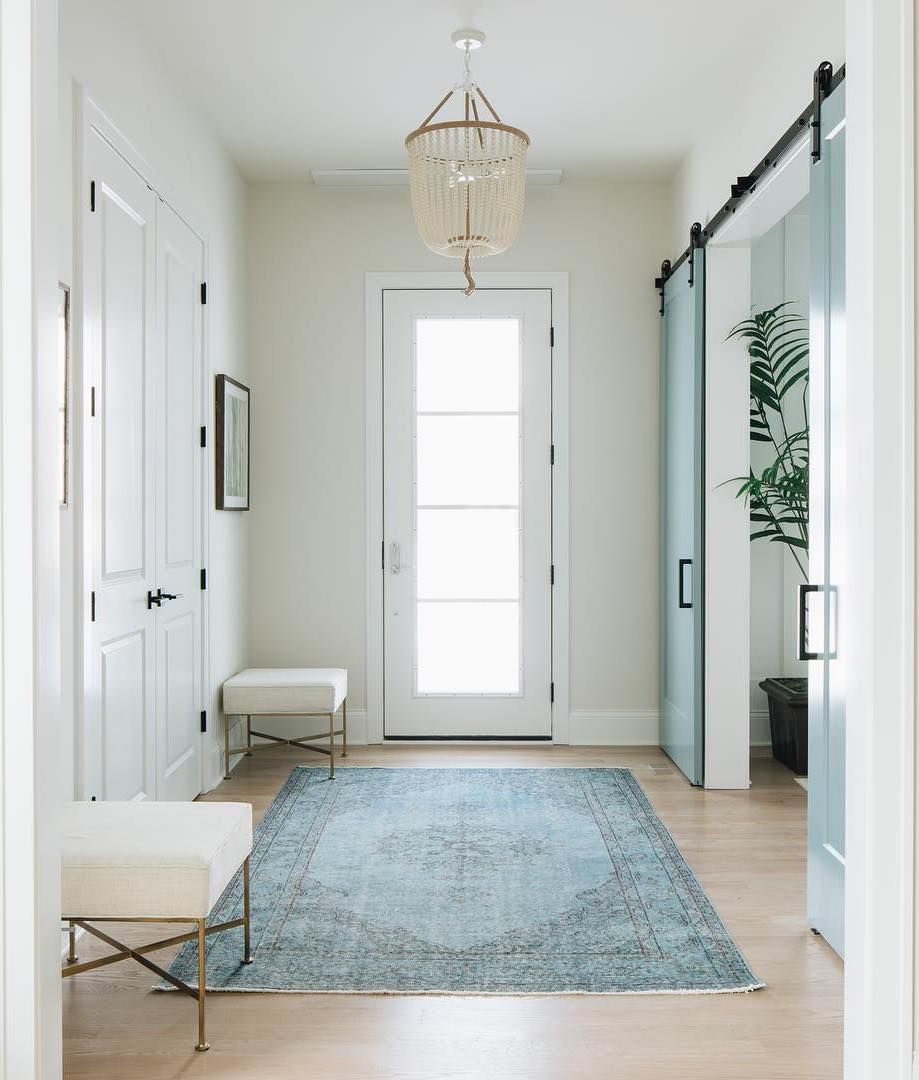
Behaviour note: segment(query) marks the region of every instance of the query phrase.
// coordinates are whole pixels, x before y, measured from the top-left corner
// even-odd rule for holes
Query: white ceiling
[[[489,43],[473,55],[473,73],[503,118],[531,134],[531,168],[564,168],[567,176],[669,175],[698,131],[746,79],[751,56],[782,48],[782,37],[793,27],[800,0],[506,0],[388,0],[119,0],[119,15],[140,31],[185,92],[195,100],[245,174],[251,178],[304,178],[311,170],[401,168],[405,165],[402,140],[459,78],[462,56],[450,43],[450,31],[467,24],[485,30]]]

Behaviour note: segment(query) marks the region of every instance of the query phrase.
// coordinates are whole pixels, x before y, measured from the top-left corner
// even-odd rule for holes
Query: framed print
[[[217,497],[216,504],[218,510],[249,510],[249,476],[250,392],[248,388],[227,375],[221,374],[216,376],[216,440],[215,445]]]

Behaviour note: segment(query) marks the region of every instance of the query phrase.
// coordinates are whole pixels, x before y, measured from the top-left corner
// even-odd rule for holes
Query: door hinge
[[[821,117],[823,100],[831,93],[833,78],[833,65],[827,61],[823,61],[816,69],[814,75],[813,116],[811,124],[812,132],[812,140],[811,157],[814,164],[821,161]]]
[[[96,390],[95,386],[91,386],[90,391],[90,416],[95,418],[96,412]]]
[[[202,282],[200,286],[200,301],[203,306],[207,304],[207,282]]]
[[[385,570],[385,540],[381,544],[381,569]]]
[[[693,223],[690,229],[690,238],[688,250],[689,284],[690,289],[694,286],[695,278],[695,252],[702,247],[702,224],[698,221]]]
[[[550,683],[550,703],[554,703],[554,681]]]
[[[201,710],[200,715],[200,729],[203,734],[207,731],[207,714],[206,710]]]
[[[550,444],[550,465],[554,466],[555,462],[555,449],[554,444]]]
[[[207,444],[207,430],[206,426],[201,426],[200,431],[200,448],[206,448]]]
[[[554,586],[555,582],[555,569],[553,563],[550,568],[550,585]]]
[[[95,590],[91,591],[90,604],[90,609],[91,622],[96,622],[96,595]]]
[[[207,589],[207,572],[206,568],[201,568],[200,573],[200,590],[203,591]]]
[[[662,318],[665,313],[665,289],[666,283],[672,271],[671,260],[667,259],[662,262],[660,276],[656,277],[654,281],[654,285],[659,294],[660,300],[659,313]]]
[[[95,213],[96,205],[96,183],[94,179],[90,183],[90,211]]]
[[[550,326],[550,347],[554,347],[554,326]]]

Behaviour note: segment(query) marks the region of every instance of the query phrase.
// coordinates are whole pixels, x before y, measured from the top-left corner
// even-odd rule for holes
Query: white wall
[[[732,180],[751,169],[799,114],[813,94],[813,73],[819,62],[829,59],[837,68],[844,60],[844,0],[809,0],[796,9],[794,23],[783,37],[781,53],[759,51],[754,42],[748,42],[748,76],[740,83],[724,87],[721,112],[709,122],[702,137],[696,138],[683,162],[675,183],[670,249],[671,258],[687,247],[690,226],[696,219],[704,223],[728,200]]]
[[[450,269],[455,265],[426,251],[416,234],[406,190],[328,190],[304,183],[253,185],[249,213],[249,335],[253,385],[252,502],[252,663],[348,666],[353,706],[365,706],[364,272]],[[635,182],[565,182],[558,187],[530,191],[521,235],[510,252],[481,264],[484,270],[569,271],[571,314],[571,710],[609,741],[657,738],[658,670],[658,315],[652,280],[668,238],[669,189],[663,184]]]
[[[206,240],[208,279],[207,334],[210,373],[227,372],[245,383],[248,375],[246,348],[245,244],[246,186],[234,163],[167,74],[159,57],[146,51],[137,34],[121,23],[117,4],[104,0],[63,0],[61,7],[60,135],[61,155],[60,186],[61,226],[60,279],[73,283],[77,269],[73,238],[73,160],[74,80],[83,85],[100,108],[151,165],[168,196]],[[210,672],[212,695],[209,705],[209,735],[205,769],[206,787],[222,775],[218,755],[218,735],[222,730],[219,688],[224,678],[246,664],[248,637],[248,514],[209,511]],[[65,703],[72,703],[74,692],[74,659],[64,645]],[[65,553],[73,554],[73,513],[63,512],[62,537]],[[74,617],[73,573],[64,563],[65,600],[71,621]],[[74,762],[73,745],[66,746],[67,757]],[[66,734],[75,730],[70,717]],[[213,418],[213,377],[210,414]]]

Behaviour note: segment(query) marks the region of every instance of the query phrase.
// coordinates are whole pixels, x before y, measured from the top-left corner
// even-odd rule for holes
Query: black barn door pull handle
[[[679,559],[678,582],[678,598],[679,608],[683,609],[692,608],[693,604],[692,599],[686,601],[684,596],[685,574],[685,569],[687,566],[692,567],[692,559],[683,558]]]

